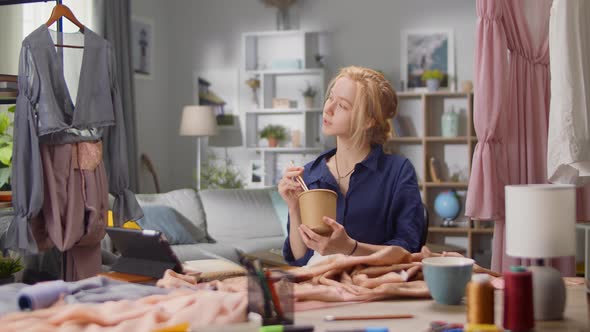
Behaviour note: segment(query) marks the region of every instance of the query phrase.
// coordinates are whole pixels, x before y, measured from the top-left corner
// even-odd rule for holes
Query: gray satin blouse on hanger
[[[58,54],[48,28],[43,24],[23,40],[20,55],[17,104],[14,123],[14,141],[12,171],[13,202],[15,217],[6,234],[4,247],[31,252],[37,252],[37,247],[29,224],[30,220],[38,215],[43,205],[44,191],[43,166],[41,161],[39,144],[62,144],[102,140],[108,177],[109,192],[115,196],[113,210],[115,226],[119,226],[128,220],[137,220],[143,215],[133,193],[129,189],[129,177],[127,164],[126,133],[112,47],[110,43],[86,27],[83,31],[84,46],[76,100],[72,100],[64,76],[63,61]]]

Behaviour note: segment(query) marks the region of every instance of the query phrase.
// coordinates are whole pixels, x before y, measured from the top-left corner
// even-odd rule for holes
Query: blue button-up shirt
[[[337,222],[343,225],[348,235],[352,238],[360,242],[378,245],[396,245],[402,247],[411,252],[416,252],[420,250],[421,238],[425,222],[422,202],[414,168],[410,161],[406,158],[398,155],[389,155],[384,153],[381,145],[374,145],[366,159],[355,165],[355,169],[350,178],[348,191],[344,196],[341,192],[327,165],[327,159],[335,154],[336,149],[325,152],[315,160],[305,165],[303,178],[309,189],[329,189],[338,193],[337,206]],[[283,247],[284,258],[289,264],[300,266],[305,265],[313,254],[313,250],[308,249],[305,255],[299,259],[294,258],[290,244],[289,233]]]

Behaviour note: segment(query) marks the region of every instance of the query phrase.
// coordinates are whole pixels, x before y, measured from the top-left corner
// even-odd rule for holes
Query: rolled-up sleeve
[[[109,191],[115,198],[113,206],[113,218],[115,226],[120,226],[125,222],[129,220],[137,220],[143,217],[143,213],[135,197],[135,195],[129,188],[129,177],[126,133],[121,99],[113,49],[109,45],[108,49],[109,63],[109,72],[111,91],[111,95],[115,119],[115,125],[106,128],[104,136],[105,150],[105,165],[109,180]]]
[[[393,214],[391,217],[392,221],[395,225],[394,237],[390,240],[384,243],[384,245],[394,245],[402,247],[411,252],[418,252],[420,249],[421,240],[424,227],[426,227],[423,206],[417,181],[415,171],[410,161],[406,160],[402,166],[397,180],[397,184],[394,189],[393,200]]]
[[[29,221],[40,213],[43,203],[43,169],[40,152],[36,116],[34,107],[39,94],[39,80],[37,71],[28,45],[24,44],[21,50],[19,62],[18,85],[19,90],[14,117],[12,169],[11,178],[12,200],[15,216],[5,235],[4,247],[28,253],[37,253],[38,249],[30,227]]]

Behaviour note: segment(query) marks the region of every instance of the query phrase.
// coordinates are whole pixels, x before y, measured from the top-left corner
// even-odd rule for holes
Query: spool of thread
[[[503,328],[513,331],[526,331],[534,328],[532,281],[532,273],[521,266],[511,267],[511,271],[506,271],[504,274],[505,283],[504,294],[504,313]]]
[[[55,281],[42,282],[31,286],[24,287],[18,292],[17,297],[18,304],[21,310],[35,310],[49,307],[59,299],[61,295],[69,293],[66,283],[62,280],[57,280]]]
[[[494,288],[491,284],[489,274],[473,274],[471,281],[466,285],[467,305],[467,322],[471,324],[494,324]]]

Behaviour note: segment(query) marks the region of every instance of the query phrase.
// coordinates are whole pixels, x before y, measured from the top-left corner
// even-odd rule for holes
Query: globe
[[[458,216],[461,210],[460,201],[455,191],[446,191],[441,193],[435,198],[434,207],[435,211],[444,221],[443,226],[452,226],[453,222]]]

